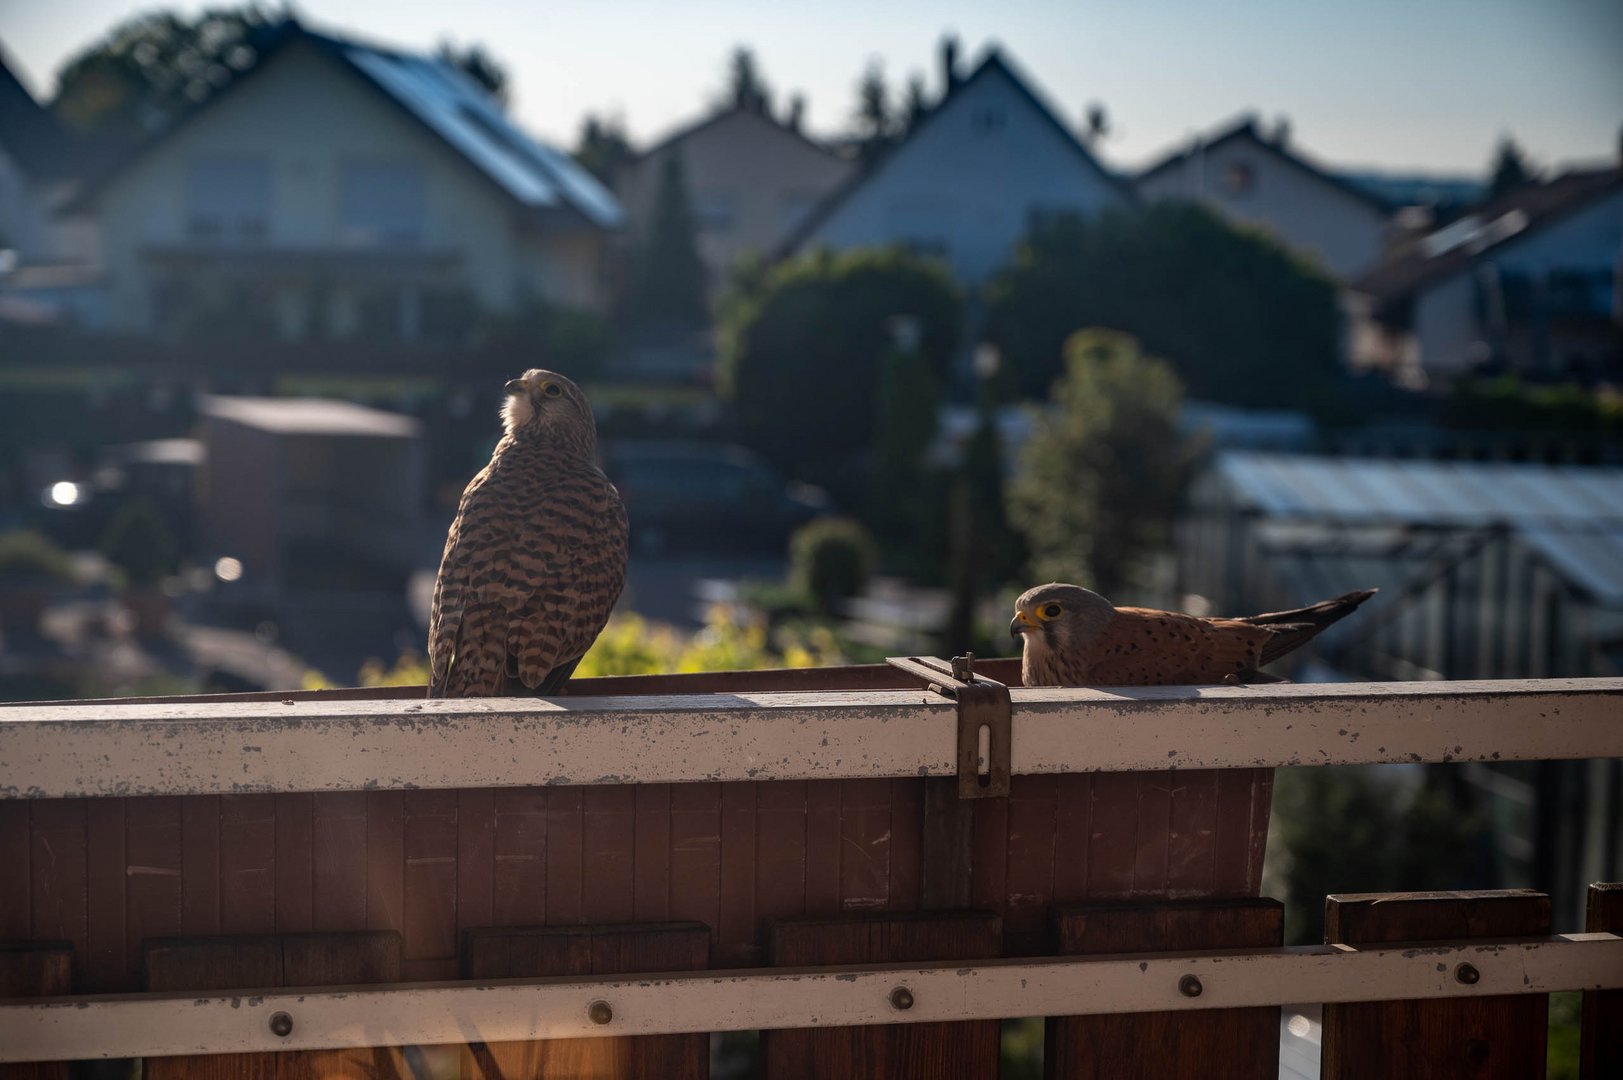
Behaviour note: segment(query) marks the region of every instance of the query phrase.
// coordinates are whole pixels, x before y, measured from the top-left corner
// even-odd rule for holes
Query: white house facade
[[[1308,161],[1282,140],[1261,135],[1254,120],[1249,117],[1217,135],[1199,140],[1140,174],[1134,185],[1143,200],[1179,199],[1203,203],[1231,222],[1263,229],[1287,247],[1314,260],[1334,278],[1345,281],[1369,270],[1382,256],[1391,210],[1377,199]]]
[[[1047,215],[1074,214],[1085,217],[1133,202],[1131,191],[1107,171],[995,49],[897,146],[815,212],[787,245],[787,251],[902,246],[943,257],[961,283],[980,285],[1008,263],[1019,241],[1036,221]]]

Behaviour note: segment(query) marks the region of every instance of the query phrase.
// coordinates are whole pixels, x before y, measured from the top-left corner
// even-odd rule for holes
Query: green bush
[[[1041,399],[1062,369],[1062,345],[1073,332],[1089,327],[1105,327],[1134,335],[1148,353],[1166,358],[1194,397],[1246,406],[1316,406],[1331,398],[1340,372],[1341,318],[1333,282],[1309,262],[1289,252],[1259,231],[1233,228],[1200,205],[1160,201],[1137,209],[1111,211],[1089,220],[1065,216],[1040,225],[1026,238],[1013,263],[990,285],[987,336],[998,345],[1024,396]]]
[[[604,318],[592,312],[557,306],[539,299],[529,299],[510,312],[486,314],[475,336],[477,342],[487,350],[518,351],[531,358],[531,365],[558,371],[578,382],[588,379],[600,372],[613,344],[613,331]]]
[[[36,585],[64,584],[72,581],[74,576],[71,561],[67,554],[39,533],[27,530],[16,530],[0,534],[0,588],[15,588]]]
[[[795,588],[810,598],[823,613],[832,613],[840,602],[860,594],[875,566],[877,553],[871,535],[858,523],[849,519],[830,518],[812,522],[797,530],[790,540],[791,581]]]
[[[839,488],[853,506],[867,501],[866,484],[850,489],[851,462],[874,447],[878,399],[885,357],[896,349],[897,318],[917,320],[917,351],[938,379],[945,379],[960,329],[960,297],[946,270],[937,264],[901,250],[859,250],[838,255],[818,252],[781,264],[765,274],[734,278],[735,291],[722,300],[718,373],[722,394],[731,404],[744,440],[795,476]]]
[[[177,569],[179,554],[178,542],[170,526],[154,504],[146,498],[136,498],[125,503],[110,521],[101,546],[102,552],[111,564],[121,572],[126,586],[138,588],[154,585]]]

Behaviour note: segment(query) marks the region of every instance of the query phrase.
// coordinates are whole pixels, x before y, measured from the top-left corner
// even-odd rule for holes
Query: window
[[[366,162],[344,164],[341,177],[340,210],[341,232],[346,241],[366,245],[410,245],[422,240],[424,211],[424,184],[420,169],[413,164]]]
[[[1255,176],[1252,168],[1248,163],[1241,162],[1230,165],[1224,172],[1224,186],[1229,193],[1234,196],[1246,196],[1252,193],[1255,187]]]
[[[270,187],[270,169],[267,162],[250,160],[195,162],[189,167],[187,181],[186,220],[187,233],[193,239],[206,241],[263,240],[269,233]]]

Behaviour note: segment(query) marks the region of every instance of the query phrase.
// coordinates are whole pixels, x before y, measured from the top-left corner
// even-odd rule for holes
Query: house
[[[1617,294],[1623,246],[1623,166],[1576,169],[1507,194],[1438,229],[1423,232],[1395,248],[1381,263],[1351,283],[1352,359],[1357,366],[1384,370],[1412,385],[1471,372],[1508,372],[1541,377],[1592,379],[1623,374],[1623,305]]]
[[[1211,136],[1202,137],[1141,173],[1134,185],[1143,200],[1178,199],[1200,202],[1233,223],[1262,228],[1287,247],[1312,258],[1332,276],[1343,281],[1367,270],[1380,258],[1393,207],[1362,186],[1328,171],[1288,144],[1283,132],[1270,135],[1260,131],[1255,117],[1247,115]]]
[[[61,219],[55,212],[71,194],[84,171],[93,164],[89,146],[60,126],[48,111],[38,104],[13,72],[0,51],[0,261],[0,274],[25,266],[60,264],[80,260],[90,255],[85,230],[77,223]]]
[[[962,283],[973,286],[983,283],[1008,262],[1017,244],[1035,221],[1057,214],[1090,215],[1134,201],[1131,189],[1105,169],[1000,51],[993,49],[963,81],[950,80],[947,96],[913,128],[905,139],[827,200],[791,236],[783,252],[899,245],[944,258]]]
[[[445,339],[479,311],[505,312],[534,299],[577,309],[602,309],[608,301],[610,255],[623,215],[615,197],[564,154],[525,135],[476,82],[440,59],[389,50],[318,33],[288,19],[258,42],[259,62],[101,177],[79,200],[98,221],[107,285],[107,327],[122,332],[180,334],[202,325],[284,339],[369,337],[409,341]]]
[[[779,248],[820,202],[849,178],[856,165],[804,135],[796,125],[781,123],[761,109],[735,105],[723,109],[660,140],[637,157],[617,179],[616,188],[622,200],[633,237],[644,236],[650,227],[667,163],[674,159],[680,164],[694,220],[697,245],[713,288],[721,284],[734,264],[747,253],[767,255]]]

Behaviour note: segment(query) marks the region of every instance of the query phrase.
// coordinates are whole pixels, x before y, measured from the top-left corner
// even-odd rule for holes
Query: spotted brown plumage
[[[1028,686],[1091,686],[1178,685],[1267,680],[1260,668],[1310,640],[1323,629],[1351,613],[1377,590],[1361,590],[1302,609],[1240,618],[1207,618],[1151,609],[1116,607],[1100,595],[1074,585],[1054,583],[1030,589],[1016,601],[1016,613],[1010,624],[1011,635],[1022,642],[1022,682]]]
[[[565,376],[534,368],[508,384],[503,416],[505,432],[487,465],[467,485],[448,536],[435,591],[429,628],[430,697],[494,696],[509,692],[557,692],[604,626],[623,586],[629,528],[619,494],[595,463],[596,431],[590,407],[581,391]]]

